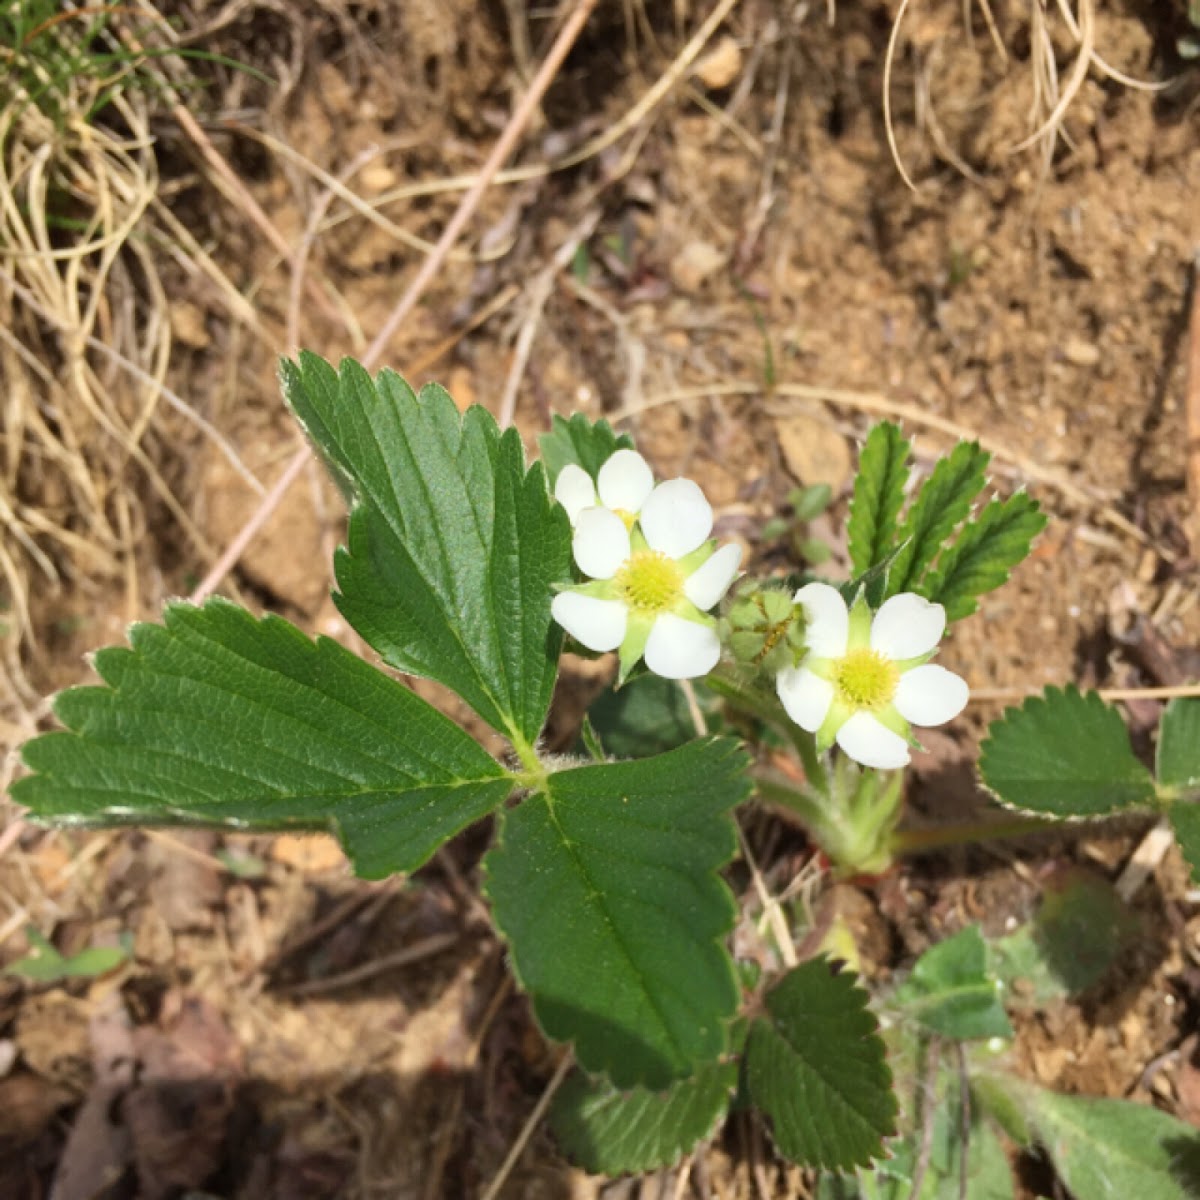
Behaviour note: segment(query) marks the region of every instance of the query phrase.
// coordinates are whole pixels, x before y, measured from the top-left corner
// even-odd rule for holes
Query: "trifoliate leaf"
[[[619,689],[604,692],[589,708],[588,715],[592,730],[607,754],[620,758],[646,757],[672,749],[697,736],[696,724],[685,694],[678,682],[651,674],[647,674]],[[716,696],[698,680],[692,685],[699,710],[705,718],[715,721],[720,705]]]
[[[673,1164],[715,1130],[729,1108],[738,1080],[738,1064],[717,1062],[701,1065],[694,1074],[657,1093],[639,1087],[624,1092],[603,1079],[593,1079],[578,1071],[570,1075],[555,1097],[550,1114],[550,1125],[566,1155],[588,1172],[612,1175],[647,1171]]]
[[[921,488],[899,529],[898,540],[908,539],[892,566],[888,576],[887,596],[907,591],[925,592],[922,582],[926,572],[952,532],[968,515],[972,504],[985,485],[985,471],[991,456],[975,443],[960,442],[948,457],[941,459]]]
[[[280,617],[258,619],[227,601],[213,598],[202,609],[183,604],[167,606],[163,625],[139,624],[130,629],[131,649],[108,648],[95,655],[95,668],[108,687],[80,687],[59,694],[54,710],[70,732],[51,732],[26,744],[22,755],[35,773],[14,785],[13,797],[40,819],[89,825],[223,823],[242,829],[332,829],[339,833],[358,873],[371,878],[416,868],[452,835],[501,804],[513,786],[507,772],[456,726],[405,686],[385,676],[330,639],[313,641]]]
[[[1040,511],[1038,503],[1021,491],[1004,500],[994,499],[985,506],[978,518],[967,525],[953,545],[941,554],[935,568],[920,589],[928,600],[944,605],[949,623],[961,619],[977,611],[977,597],[998,587],[1008,579],[1012,569],[1028,556],[1033,538],[1044,528],[1047,518]]]
[[[487,884],[497,923],[510,945],[516,975],[532,996],[535,1014],[549,1037],[574,1043],[578,1062],[589,1072],[606,1074],[617,1087],[663,1088],[727,1051],[727,1024],[739,1001],[735,973],[724,941],[736,917],[732,895],[716,872],[731,859],[737,843],[728,810],[747,797],[746,756],[732,739],[697,740],[668,753],[634,762],[585,765],[551,774],[543,787],[505,814],[498,841],[486,858]]]
[[[987,949],[978,926],[970,926],[952,937],[933,946],[917,960],[908,979],[895,993],[893,999],[911,1017],[930,1030],[956,1040],[997,1037],[1012,1038],[1013,1030],[1000,999],[1000,985],[988,972]]]
[[[595,480],[601,467],[617,449],[634,449],[634,441],[628,433],[616,434],[606,420],[591,421],[581,413],[575,413],[569,420],[556,414],[552,417],[551,430],[538,438],[541,459],[553,485],[564,466],[572,463],[579,466]]]
[[[520,436],[513,428],[501,434],[492,416],[477,405],[460,414],[447,392],[432,384],[416,395],[396,373],[383,370],[374,382],[359,364],[345,359],[339,371],[307,351],[296,362],[281,363],[284,394],[310,438],[353,496],[347,549],[337,552],[338,606],[349,621],[392,667],[438,680],[459,694],[484,720],[519,744],[531,745],[542,728],[555,679],[562,635],[550,616],[551,585],[570,577],[569,528],[565,512],[551,500],[541,465],[526,469]]]
[[[1028,1120],[1067,1189],[1080,1200],[1127,1200],[1194,1200],[1200,1193],[1200,1131],[1160,1110],[1128,1101],[1062,1095],[1032,1087],[1021,1090],[1026,1099]]]
[[[1156,766],[1159,784],[1175,793],[1194,793],[1194,798],[1200,799],[1200,698],[1175,698],[1169,702],[1164,712],[1160,727]]]
[[[992,723],[981,749],[980,770],[985,785],[1007,806],[1056,817],[1093,817],[1148,806],[1155,797],[1154,783],[1147,768],[1134,756],[1124,722],[1119,713],[1094,693],[1082,694],[1071,685],[1065,689],[1047,687],[1042,697],[1033,697]]]
[[[766,997],[767,1018],[756,1020],[750,1030],[745,1060],[746,1084],[751,1101],[769,1118],[775,1143],[783,1156],[801,1165],[844,1171],[882,1155],[884,1138],[894,1133],[897,1107],[876,1020],[867,1008],[868,998],[849,973],[835,973],[826,961],[818,958],[795,967]]]
[[[847,529],[853,576],[865,575],[893,550],[897,517],[904,498],[904,488],[909,474],[908,459],[911,445],[903,436],[898,425],[884,421],[872,428],[860,455]]]
[[[1011,934],[988,943],[989,972],[1004,983],[1009,1004],[1041,1005],[1057,997],[1079,994],[1099,981],[1139,933],[1139,921],[1107,880],[1084,869],[1072,869],[1050,880],[1035,918]]]
[[[1168,815],[1180,850],[1191,869],[1192,877],[1197,886],[1200,886],[1200,800],[1177,800],[1168,807]]]

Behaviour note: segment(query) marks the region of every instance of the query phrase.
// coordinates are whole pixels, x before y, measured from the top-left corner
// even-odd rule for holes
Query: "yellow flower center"
[[[901,675],[893,661],[868,647],[863,647],[849,652],[836,664],[832,680],[843,702],[855,709],[878,710],[891,703]]]
[[[684,578],[676,562],[661,552],[649,550],[633,553],[616,575],[615,581],[617,589],[631,607],[646,613],[655,614],[673,609],[682,595]]]

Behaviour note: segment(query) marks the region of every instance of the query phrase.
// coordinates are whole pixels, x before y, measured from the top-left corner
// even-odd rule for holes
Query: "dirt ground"
[[[1093,65],[1063,113],[1057,139],[1017,150],[1055,106],[1035,96],[1036,3],[994,3],[995,40],[978,6],[915,4],[900,27],[888,90],[896,152],[916,187],[909,189],[894,163],[881,99],[895,4],[789,5],[742,0],[658,104],[647,103],[710,11],[706,5],[633,0],[599,5],[514,159],[523,170],[492,185],[449,263],[388,346],[387,364],[501,413],[509,395],[529,446],[556,412],[620,420],[663,478],[687,472],[713,500],[721,535],[742,539],[754,568],[788,570],[787,551],[757,535],[796,484],[831,483],[837,500],[813,530],[835,547],[830,572],[845,570],[843,525],[855,445],[879,416],[901,419],[925,469],[962,434],[991,447],[995,488],[1028,487],[1052,517],[1031,559],[979,615],[958,626],[940,661],[966,676],[979,697],[911,773],[910,824],[960,821],[983,803],[972,778],[976,741],[1003,705],[1048,682],[1124,688],[1194,682],[1200,675],[1200,624],[1184,389],[1200,230],[1200,71],[1174,53],[1183,18],[1169,3],[1108,3],[1095,12],[1095,52],[1115,71],[1170,86],[1140,91]],[[476,886],[487,830],[464,834],[411,880],[356,882],[330,839],[167,833],[80,834],[15,827],[0,858],[0,955],[18,957],[34,924],[64,952],[131,939],[129,962],[104,978],[45,988],[0,976],[0,1196],[55,1196],[478,1197],[495,1177],[558,1064],[510,983]],[[165,116],[155,129],[166,202],[253,306],[257,327],[238,321],[208,275],[167,254],[162,268],[173,338],[169,384],[227,440],[261,485],[276,479],[300,442],[275,388],[275,355],[304,345],[331,358],[364,351],[459,201],[480,166],[555,32],[550,9],[456,1],[181,6],[210,50],[266,71],[273,85],[214,64],[188,104],[246,192],[219,194],[195,148]],[[1173,848],[1133,897],[1145,935],[1098,991],[1023,1018],[1014,1054],[1021,1071],[1056,1089],[1151,1102],[1199,1125],[1200,902]],[[886,983],[924,947],[976,919],[997,933],[1029,915],[1048,881],[1071,863],[1117,880],[1146,831],[1134,826],[927,854],[835,895],[818,881],[812,897],[851,914],[873,982]],[[112,572],[54,547],[65,583],[35,591],[34,630],[0,723],[11,743],[50,721],[37,698],[88,675],[83,655],[193,588],[212,565],[130,460],[122,476],[137,532]],[[539,1125],[498,1194],[510,1198],[803,1197],[803,1174],[776,1161],[762,1132],[739,1117],[682,1171],[604,1184],[569,1167]],[[345,512],[314,464],[239,560],[223,591],[362,649],[327,597]],[[228,545],[260,501],[223,451],[191,421],[167,411],[149,428],[145,447],[214,551]],[[744,826],[771,885],[781,890],[809,856],[801,834],[757,809]],[[562,685],[550,740],[566,747],[600,678],[578,665]],[[1078,50],[1059,11],[1044,17],[1064,89]],[[1159,703],[1138,698],[1126,708],[1139,746],[1147,750]],[[284,258],[248,217],[248,196],[288,243]],[[1044,1167],[1024,1164],[1029,1197],[1051,1192]],[[60,507],[29,471],[25,504]]]

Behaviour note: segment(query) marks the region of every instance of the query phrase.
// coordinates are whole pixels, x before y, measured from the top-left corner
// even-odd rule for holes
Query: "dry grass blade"
[[[1049,112],[1033,132],[1011,149],[1014,154],[1039,142],[1047,143],[1049,154],[1059,133],[1064,116],[1083,84],[1093,60],[1095,32],[1093,0],[1080,0],[1080,19],[1078,29],[1079,50],[1065,84],[1059,93],[1053,47],[1043,20],[1041,26],[1044,54],[1035,54],[1033,59],[1035,66],[1040,63],[1045,71],[1043,86],[1034,92],[1039,99],[1054,98],[1055,102]],[[1033,8],[1041,10],[1036,2]]]
[[[138,606],[136,550],[152,520],[146,504],[165,507],[201,559],[216,557],[173,485],[172,448],[181,444],[176,422],[180,417],[218,447],[251,488],[264,490],[215,428],[164,384],[174,348],[169,303],[159,269],[166,255],[215,283],[231,312],[255,328],[251,308],[159,199],[160,183],[152,128],[157,96],[142,57],[125,49],[122,39],[137,10],[44,7],[50,19],[38,21],[39,8],[31,4],[3,14],[13,36],[0,86],[0,362],[6,382],[0,436],[0,609],[7,608],[2,637],[9,701],[32,692],[23,678],[30,654],[37,654],[36,626],[49,618],[31,604],[35,576],[53,584],[123,582],[129,618]]]
[[[128,131],[123,137],[87,122],[86,115],[96,98],[86,79],[71,80],[57,114],[39,109],[14,77],[0,114],[0,309],[3,320],[7,391],[3,471],[0,475],[0,518],[11,553],[4,553],[2,566],[13,611],[10,661],[32,640],[33,624],[25,597],[31,568],[54,581],[75,570],[80,543],[90,548],[86,570],[113,569],[124,547],[108,500],[119,487],[124,462],[139,455],[135,427],[147,425],[146,393],[118,397],[86,348],[93,336],[138,366],[153,383],[160,386],[170,343],[170,326],[162,319],[135,321],[126,297],[135,275],[147,271],[145,255],[132,262],[126,246],[153,198],[158,180],[142,98],[116,95],[111,104]],[[44,514],[36,542],[27,514]]]
[[[915,192],[917,188],[906,169],[900,156],[896,138],[891,106],[891,89],[893,65],[902,21],[911,0],[902,0],[894,19],[885,55],[882,85],[882,100],[884,120],[888,143],[894,162],[903,181],[909,189]]]

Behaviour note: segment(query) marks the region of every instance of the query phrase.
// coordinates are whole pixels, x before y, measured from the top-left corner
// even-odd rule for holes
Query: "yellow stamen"
[[[890,704],[897,688],[900,674],[892,660],[867,647],[862,647],[846,654],[837,664],[834,670],[833,682],[843,702],[854,709],[878,711]]]
[[[674,608],[683,594],[684,577],[675,561],[658,551],[644,550],[633,554],[618,572],[615,579],[616,587],[631,607],[648,614],[657,614]]]

